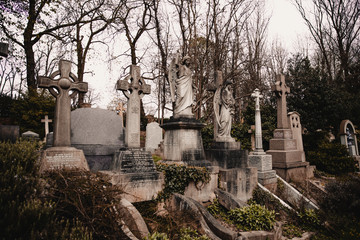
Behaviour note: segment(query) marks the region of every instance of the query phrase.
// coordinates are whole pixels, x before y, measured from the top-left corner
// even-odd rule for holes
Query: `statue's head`
[[[184,56],[182,60],[182,64],[189,64],[190,62],[190,56],[186,55],[187,56]]]

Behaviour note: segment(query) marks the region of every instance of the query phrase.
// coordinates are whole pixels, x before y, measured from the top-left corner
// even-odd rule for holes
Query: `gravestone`
[[[300,120],[300,115],[299,113],[294,111],[295,112],[289,112],[288,114],[288,118],[290,129],[292,130],[293,138],[296,139],[297,146],[297,150],[301,151],[303,153],[302,156],[302,161],[305,162],[305,155],[303,145],[302,132],[302,128]]]
[[[79,108],[71,112],[71,146],[83,150],[90,168],[92,171],[105,170],[109,169],[115,152],[125,146],[124,141],[124,131],[121,117],[113,111],[97,108]]]
[[[260,104],[260,100],[263,96],[260,93],[259,89],[255,89],[251,95],[255,100],[255,148],[249,155],[249,165],[257,168],[258,172],[258,181],[263,185],[269,187],[277,182],[276,171],[272,169],[272,156],[264,152],[262,142],[262,130],[261,119]]]
[[[302,150],[298,150],[297,140],[293,138],[293,132],[290,126],[287,114],[287,110],[286,97],[289,92],[290,94],[290,88],[285,84],[285,75],[278,75],[275,85],[272,86],[272,90],[275,94],[277,98],[277,129],[274,130],[274,138],[270,140],[270,145],[267,154],[272,155],[272,164],[278,175],[287,181],[293,180],[296,181],[301,181],[313,176],[314,167],[309,165],[310,164],[304,160],[304,153]]]
[[[130,65],[130,74],[123,80],[118,80],[116,89],[122,91],[127,99],[128,99],[126,117],[126,124],[125,143],[126,147],[133,148],[140,148],[140,101],[142,97],[146,94],[150,94],[151,90],[150,85],[146,84],[140,74],[140,67],[135,65]]]
[[[146,151],[150,151],[152,154],[159,146],[159,145],[163,139],[162,132],[163,131],[162,129],[157,122],[152,122],[146,125],[146,141],[145,145]]]
[[[14,143],[19,138],[20,134],[20,129],[18,125],[1,125],[0,123],[0,141],[9,141]]]
[[[153,199],[162,188],[162,175],[158,172],[157,172],[150,152],[145,150],[140,147],[140,101],[144,94],[150,94],[151,89],[149,84],[148,86],[140,75],[140,67],[131,64],[130,69],[130,74],[123,80],[118,80],[116,89],[121,90],[128,99],[126,117],[125,146],[118,149],[115,153],[109,170],[103,172],[110,176],[113,184],[120,185],[124,190],[124,196],[128,201],[133,202],[149,200]]]
[[[8,43],[0,42],[0,56],[5,57],[5,59],[8,55],[8,49],[9,45]]]
[[[26,139],[32,141],[37,141],[41,138],[39,138],[39,134],[36,133],[31,131],[27,131],[23,133],[21,134],[23,135],[21,135],[23,139]]]
[[[38,77],[38,87],[43,88],[47,88],[56,99],[55,108],[54,128],[53,139],[53,147],[47,149],[42,151],[40,171],[52,170],[62,168],[75,168],[89,170],[83,151],[75,148],[71,147],[71,115],[70,117],[71,109],[71,99],[79,92],[87,92],[87,83],[78,81],[77,77],[71,72],[71,62],[63,60],[60,60],[59,65],[59,70],[50,75],[50,77]]]
[[[350,156],[352,156],[356,158],[358,160],[360,160],[359,152],[358,147],[356,132],[355,128],[353,124],[350,120],[343,120],[340,125],[340,130],[339,135],[340,133],[340,138],[341,144],[345,145],[349,152]]]

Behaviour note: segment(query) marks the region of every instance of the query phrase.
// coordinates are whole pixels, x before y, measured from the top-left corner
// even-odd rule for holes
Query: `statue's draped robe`
[[[182,76],[180,76],[176,79],[175,83],[177,88],[176,91],[176,99],[174,113],[176,114],[180,114],[185,110],[190,108],[190,114],[191,112],[191,107],[193,103],[193,99],[192,78],[192,73],[191,71],[188,67],[184,66],[180,66],[184,68],[179,72],[182,72]]]
[[[229,85],[222,90],[221,95],[221,104],[219,118],[219,124],[220,122],[218,133],[218,137],[223,138],[231,138],[232,115],[232,108],[234,104],[234,99],[232,95],[232,92]]]

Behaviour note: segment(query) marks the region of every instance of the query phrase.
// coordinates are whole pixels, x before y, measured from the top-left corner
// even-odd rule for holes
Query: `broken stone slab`
[[[219,203],[227,209],[230,210],[236,208],[240,208],[248,205],[246,202],[242,201],[234,196],[233,194],[229,193],[218,188],[216,190],[215,188],[215,193],[218,199]]]

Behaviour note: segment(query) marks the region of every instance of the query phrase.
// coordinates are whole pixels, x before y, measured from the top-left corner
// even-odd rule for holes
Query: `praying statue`
[[[216,136],[216,141],[227,142],[233,142],[235,141],[231,136],[232,117],[234,114],[235,98],[234,100],[232,89],[231,90],[232,80],[227,80],[224,85],[220,86],[216,91],[214,97],[214,101],[213,101],[216,120],[218,126],[218,132]]]
[[[170,85],[172,102],[175,102],[174,113],[174,117],[184,117],[193,118],[192,107],[194,101],[193,86],[192,72],[190,68],[189,69],[190,63],[190,56],[184,56],[180,63],[178,55],[172,60],[169,69],[169,81]],[[174,98],[176,94],[176,99]]]

